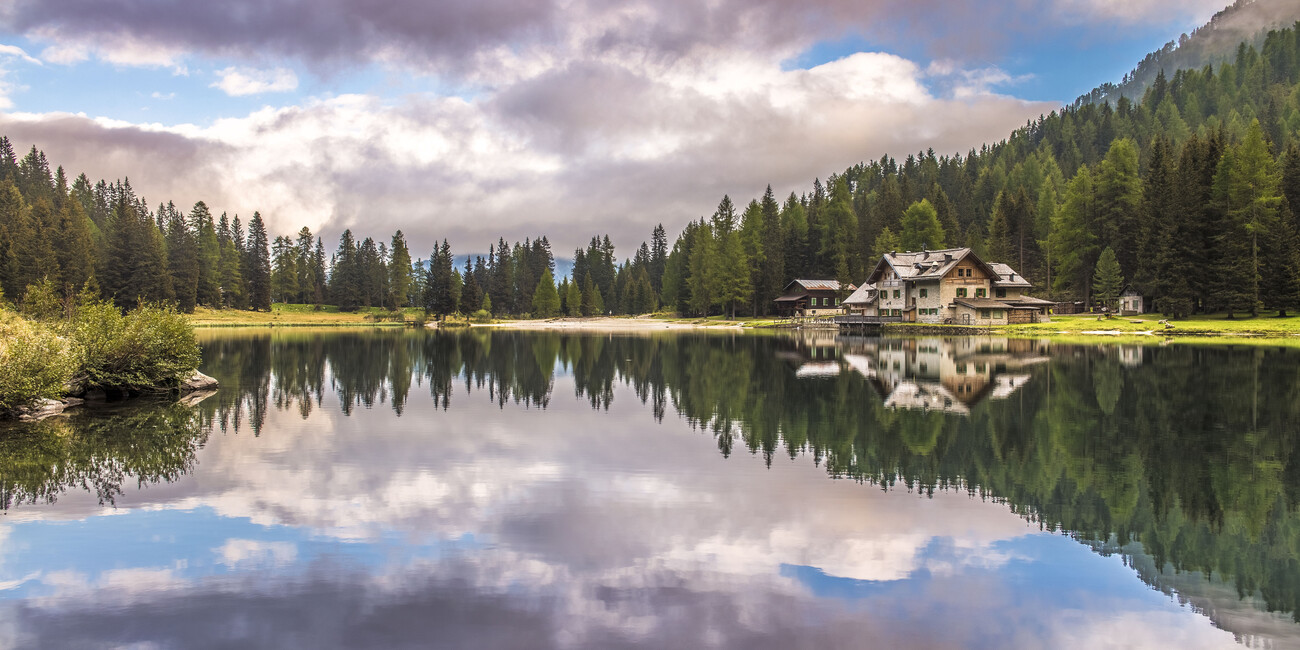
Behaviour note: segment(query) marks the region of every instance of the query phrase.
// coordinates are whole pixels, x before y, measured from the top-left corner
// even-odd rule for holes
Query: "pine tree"
[[[651,282],[657,295],[662,292],[662,281],[666,266],[668,251],[666,232],[661,222],[652,230],[650,263],[648,270]]]
[[[391,298],[389,306],[396,309],[408,305],[411,280],[410,270],[411,266],[410,255],[402,231],[398,229],[393,236],[390,248],[389,276],[388,285]]]
[[[546,269],[539,280],[532,297],[532,308],[533,316],[539,318],[551,318],[559,312],[560,306],[560,299],[550,270]]]
[[[1093,291],[1098,302],[1108,308],[1114,308],[1120,293],[1123,289],[1123,277],[1121,268],[1113,249],[1108,247],[1100,254],[1093,277]]]
[[[210,307],[220,307],[222,302],[221,292],[220,245],[217,235],[215,223],[210,211],[204,202],[200,201],[193,206],[186,225],[189,229],[194,243],[194,251],[198,273],[195,284],[195,296],[197,303]]]
[[[879,235],[873,247],[873,257],[877,260],[883,258],[886,254],[903,250],[898,237],[889,227],[884,227]]]
[[[1131,275],[1136,267],[1136,246],[1142,200],[1138,163],[1138,148],[1132,139],[1122,138],[1113,142],[1099,168],[1096,180],[1096,228],[1101,245],[1113,248],[1125,274]]]
[[[919,251],[923,249],[941,249],[946,247],[946,237],[935,208],[927,198],[910,205],[904,213],[901,221],[903,230],[900,236],[900,245],[903,250],[910,251]]]
[[[706,282],[709,286],[708,292],[714,304],[725,308],[734,320],[736,305],[747,301],[752,291],[751,276],[743,243],[736,225],[736,217],[733,204],[728,196],[724,196],[711,221],[714,255],[705,263]]]
[[[361,271],[355,239],[350,229],[346,229],[340,237],[340,242],[333,259],[329,283],[331,299],[340,310],[347,311],[356,310],[361,304]]]
[[[197,243],[194,238],[193,234],[182,219],[178,211],[170,209],[166,239],[167,245],[168,270],[171,276],[174,294],[180,310],[187,313],[193,312],[197,303],[198,289],[200,274],[200,262],[197,252]]]
[[[308,304],[314,302],[317,291],[317,279],[314,267],[314,250],[315,238],[309,228],[304,227],[299,230],[296,241],[294,254],[297,262],[297,294],[291,302],[302,304]]]
[[[268,236],[260,213],[255,212],[249,223],[247,247],[244,268],[249,290],[250,307],[255,311],[271,309],[271,284],[270,279],[271,269]]]
[[[245,284],[241,272],[242,256],[236,248],[234,236],[227,215],[223,213],[220,219],[218,228],[220,277],[223,304],[224,308],[236,308],[241,309],[246,306]]]
[[[293,302],[299,294],[299,268],[298,250],[293,241],[288,236],[277,236],[274,241],[272,248],[273,266],[271,281],[273,301],[285,303]]]
[[[1090,285],[1088,271],[1094,267],[1097,253],[1097,236],[1092,228],[1096,218],[1096,198],[1093,189],[1091,173],[1087,167],[1082,167],[1067,186],[1064,202],[1057,212],[1049,242],[1055,267],[1055,290],[1074,293],[1087,300]]]
[[[582,293],[576,281],[568,281],[566,287],[564,297],[564,302],[565,314],[570,317],[574,317],[582,315]]]
[[[1260,300],[1261,267],[1259,238],[1272,228],[1284,200],[1281,194],[1279,178],[1257,119],[1251,125],[1243,142],[1225,153],[1220,162],[1215,181],[1215,198],[1226,216],[1225,227],[1215,243],[1219,254],[1214,295],[1216,303],[1228,312],[1229,319],[1236,312],[1246,312],[1256,316]]]

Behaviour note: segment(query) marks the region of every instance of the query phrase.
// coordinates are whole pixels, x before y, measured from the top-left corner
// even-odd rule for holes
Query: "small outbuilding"
[[[1146,312],[1144,299],[1143,295],[1130,286],[1121,295],[1119,301],[1119,310],[1120,314],[1125,316],[1142,314]]]
[[[837,315],[842,313],[840,301],[841,289],[840,282],[833,280],[817,280],[795,279],[787,285],[782,296],[775,300],[778,312],[784,316],[810,316]],[[858,288],[854,285],[849,285],[848,290],[852,291]]]

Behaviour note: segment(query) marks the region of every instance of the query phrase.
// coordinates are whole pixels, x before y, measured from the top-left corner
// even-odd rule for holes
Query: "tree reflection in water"
[[[443,410],[455,400],[486,397],[499,408],[547,408],[554,396],[556,374],[572,375],[576,397],[601,410],[608,409],[620,385],[628,387],[657,421],[672,412],[713,437],[724,456],[741,449],[764,458],[809,456],[833,477],[926,494],[953,489],[997,501],[1044,528],[1066,532],[1100,552],[1128,554],[1149,584],[1169,584],[1180,571],[1228,578],[1241,596],[1260,596],[1271,611],[1295,612],[1300,594],[1300,464],[1297,459],[1300,413],[1300,352],[1270,347],[1065,345],[1003,339],[886,339],[708,334],[629,336],[475,331],[220,332],[206,334],[204,371],[222,381],[222,390],[196,407],[150,405],[13,427],[0,434],[0,482],[5,506],[53,499],[69,488],[87,489],[109,504],[130,479],[142,484],[173,480],[193,470],[197,452],[211,431],[261,434],[268,408],[308,415],[330,396],[343,414],[384,406],[401,415],[409,402],[426,394]]]

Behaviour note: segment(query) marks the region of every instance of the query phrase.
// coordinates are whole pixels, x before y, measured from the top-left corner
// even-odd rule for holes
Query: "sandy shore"
[[[491,327],[507,329],[530,330],[599,331],[606,332],[647,332],[677,330],[738,330],[742,327],[736,323],[694,322],[687,320],[669,321],[647,318],[565,318],[542,320],[503,321],[490,324],[474,325],[474,327]]]

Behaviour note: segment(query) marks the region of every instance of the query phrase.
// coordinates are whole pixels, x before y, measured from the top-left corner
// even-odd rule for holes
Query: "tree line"
[[[1292,27],[1240,45],[1232,61],[1192,70],[1159,71],[1137,101],[1079,102],[1026,124],[1005,140],[962,155],[936,156],[934,150],[855,165],[780,200],[771,190],[741,206],[725,195],[711,215],[688,223],[671,243],[662,225],[622,260],[606,235],[573,252],[574,273],[556,280],[553,250],[545,235],[510,244],[502,237],[484,255],[457,257],[444,241],[415,261],[401,231],[380,240],[344,232],[332,252],[306,227],[293,236],[269,237],[262,217],[217,216],[201,201],[186,212],[169,202],[151,209],[126,180],[93,183],[83,174],[71,180],[34,147],[19,160],[7,138],[0,138],[0,289],[18,301],[30,284],[48,278],[71,293],[88,284],[124,309],[144,301],[174,301],[181,307],[268,309],[272,302],[338,305],[341,309],[422,307],[434,314],[584,315],[644,313],[662,309],[689,315],[767,313],[793,278],[838,279],[844,286],[861,283],[885,251],[966,246],[987,260],[1008,263],[1037,286],[1037,294],[1062,300],[1112,303],[1120,287],[1133,287],[1170,316],[1217,312],[1257,314],[1265,308],[1283,313],[1300,308],[1300,30]]]

